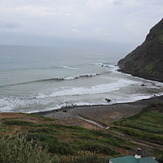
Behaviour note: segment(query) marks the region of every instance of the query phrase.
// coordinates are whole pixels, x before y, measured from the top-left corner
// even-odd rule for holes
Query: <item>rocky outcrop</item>
[[[118,63],[120,70],[121,71],[125,73],[128,73],[134,76],[142,77],[148,79],[159,81],[163,82],[163,19],[151,29],[144,42],[134,50],[130,53],[123,59],[121,59]]]

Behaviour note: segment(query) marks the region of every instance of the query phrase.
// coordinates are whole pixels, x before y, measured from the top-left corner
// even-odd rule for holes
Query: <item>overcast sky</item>
[[[66,47],[91,47],[114,48],[116,44],[117,47],[132,48],[142,43],[150,29],[153,26],[161,20],[163,15],[163,0],[0,0],[0,44],[9,44],[32,45],[38,45]]]

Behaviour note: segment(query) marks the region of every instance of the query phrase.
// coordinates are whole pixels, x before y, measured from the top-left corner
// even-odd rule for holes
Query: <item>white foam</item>
[[[79,87],[69,88],[65,88],[61,90],[57,91],[55,90],[51,93],[40,93],[38,97],[36,98],[45,98],[49,97],[66,96],[83,95],[99,94],[103,93],[107,93],[118,90],[123,87],[128,86],[132,84],[136,84],[137,82],[129,80],[123,79],[119,79],[119,80],[113,83],[107,84],[102,84],[94,86],[88,87]]]
[[[119,73],[117,70],[120,68],[116,65],[109,64],[101,63],[95,63],[95,65],[102,67],[107,68],[107,70],[114,71],[114,72],[118,72]]]
[[[116,71],[120,68],[119,67],[115,65],[109,65],[109,67],[112,71],[117,72],[119,71]]]
[[[42,112],[54,110],[60,109],[62,106],[60,105],[56,105],[53,107],[46,107],[43,109],[39,109],[31,110],[33,109],[26,111],[24,112],[26,113],[33,113]]]
[[[135,95],[131,95],[126,97],[122,97],[116,100],[114,103],[120,103],[133,102],[144,99],[148,99],[152,97],[154,95],[149,95],[137,94],[133,94]]]
[[[72,104],[70,103],[71,104],[66,103],[61,105],[56,105],[52,107],[45,107],[44,109],[40,109],[30,110],[26,111],[26,113],[30,113],[43,112],[48,111],[55,110],[63,108],[68,108],[74,106],[72,107],[79,106],[77,107],[82,106],[86,106],[101,105],[107,105],[104,103],[94,103],[82,102],[79,102],[75,103]]]
[[[60,66],[61,68],[70,69],[79,69],[77,68],[76,68],[68,66]]]
[[[50,103],[50,101],[46,99],[47,100],[39,100],[35,98],[30,98],[28,97],[24,98],[20,98],[16,97],[18,98],[10,97],[6,97],[4,98],[0,98],[0,112],[9,112],[14,110],[18,108],[20,109],[20,111],[24,110],[24,108],[33,108],[33,106],[38,105],[46,105]]]
[[[12,102],[9,102],[7,98],[3,98],[1,99],[0,100],[0,112],[7,112],[11,110],[12,110],[12,109],[14,106]]]
[[[65,77],[64,80],[71,80],[80,78],[89,77],[93,77],[97,75],[96,73],[91,73],[93,74],[83,74],[76,76]]]

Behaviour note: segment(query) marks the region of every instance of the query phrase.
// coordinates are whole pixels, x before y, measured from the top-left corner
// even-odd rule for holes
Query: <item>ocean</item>
[[[112,52],[107,52],[86,50],[43,47],[12,46],[5,46],[1,45],[0,48],[0,112],[19,112],[30,113],[58,109],[62,107],[77,105],[75,106],[86,105],[106,105],[115,103],[130,102],[151,97],[155,95],[157,96],[163,94],[163,83],[147,80],[122,73],[117,71],[118,67],[116,66],[117,62],[120,58]],[[106,99],[110,99],[111,101],[107,103]]]

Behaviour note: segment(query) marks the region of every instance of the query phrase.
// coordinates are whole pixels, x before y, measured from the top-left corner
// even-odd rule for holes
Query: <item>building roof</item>
[[[124,156],[126,157],[122,157],[109,159],[109,163],[158,163],[156,160],[151,157],[137,158],[136,158],[133,156]]]
[[[158,163],[156,160],[151,157],[145,157],[140,159],[140,163]]]

